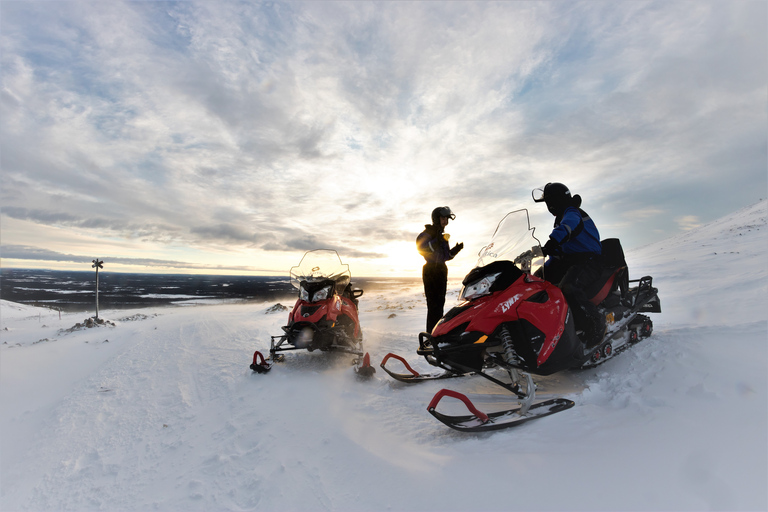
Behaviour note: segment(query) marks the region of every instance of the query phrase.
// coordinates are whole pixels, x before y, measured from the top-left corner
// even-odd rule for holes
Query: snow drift
[[[554,393],[576,401],[574,409],[506,431],[476,435],[458,434],[435,421],[426,411],[427,402],[441,386],[459,390],[481,404],[501,400],[500,392],[474,377],[409,386],[392,381],[380,370],[370,382],[357,382],[345,354],[291,353],[267,375],[254,374],[248,368],[254,350],[269,348],[269,335],[279,333],[287,313],[274,310],[274,304],[223,305],[102,312],[115,326],[71,330],[85,315],[63,314],[0,301],[0,406],[0,509],[9,510],[765,510],[768,506],[768,412],[767,355],[768,238],[766,200],[683,235],[626,253],[632,279],[652,274],[665,312],[654,316],[654,336],[595,369],[562,373],[537,380],[541,394]],[[389,351],[405,355],[417,370],[429,367],[414,354],[426,311],[419,288],[392,294],[364,294],[359,303],[366,348],[376,363]]]

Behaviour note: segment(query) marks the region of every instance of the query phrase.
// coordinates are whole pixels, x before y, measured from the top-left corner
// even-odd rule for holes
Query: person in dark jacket
[[[554,228],[542,250],[548,258],[543,268],[543,278],[560,287],[573,312],[576,329],[584,332],[583,341],[588,348],[601,342],[605,332],[606,322],[604,317],[586,295],[585,289],[599,279],[602,271],[601,246],[599,233],[595,224],[586,212],[580,208],[582,200],[578,194],[572,197],[568,188],[560,183],[549,183],[544,187],[533,191],[534,202],[545,202],[550,213],[555,217]]]
[[[425,258],[426,262],[423,268],[422,274],[428,311],[427,315],[426,330],[430,333],[443,314],[447,284],[447,270],[446,261],[453,259],[463,248],[463,243],[458,243],[451,249],[448,242],[449,236],[444,231],[450,220],[455,219],[455,214],[446,206],[434,208],[431,217],[432,225],[425,225],[425,229],[416,239],[417,248],[420,254]]]

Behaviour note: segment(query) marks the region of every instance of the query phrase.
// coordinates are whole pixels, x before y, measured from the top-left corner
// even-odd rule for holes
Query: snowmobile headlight
[[[462,288],[459,298],[461,300],[472,300],[490,293],[490,288],[501,273],[490,274]]]
[[[294,340],[294,345],[298,347],[305,347],[311,344],[313,340],[314,336],[314,332],[312,328],[308,327],[303,327],[297,334]]]
[[[316,302],[320,301],[325,300],[330,296],[332,288],[333,286],[329,285],[324,287],[320,290],[314,293],[312,302]]]
[[[303,284],[300,288],[300,294],[299,296],[300,300],[307,302],[309,301],[309,293],[304,286]]]

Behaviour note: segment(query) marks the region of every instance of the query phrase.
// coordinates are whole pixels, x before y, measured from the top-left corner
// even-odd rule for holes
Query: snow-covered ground
[[[396,383],[379,370],[372,381],[357,382],[349,365],[350,356],[296,352],[266,375],[255,374],[248,368],[254,349],[267,350],[271,334],[278,334],[288,314],[267,312],[273,304],[233,304],[100,312],[115,325],[71,331],[86,315],[61,314],[0,301],[0,510],[302,510],[768,510],[768,311],[768,253],[767,200],[708,225],[668,240],[626,253],[632,279],[652,274],[665,312],[654,316],[653,336],[594,370],[567,372],[537,381],[542,395],[555,392],[578,403],[570,410],[505,431],[473,435],[452,431],[432,418],[425,405],[442,386],[464,392],[480,403],[500,402],[504,394],[477,377],[410,385]],[[376,365],[390,350],[405,356],[418,370],[430,368],[415,353],[417,333],[424,328],[425,305],[418,287],[388,294],[367,293],[359,301],[366,345]]]

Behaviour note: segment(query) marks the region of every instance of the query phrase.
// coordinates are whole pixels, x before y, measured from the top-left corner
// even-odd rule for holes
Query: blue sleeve
[[[568,208],[564,213],[560,223],[551,233],[550,238],[551,238],[561,245],[565,242],[569,240],[574,230],[578,227],[581,222],[581,215],[577,208]]]

